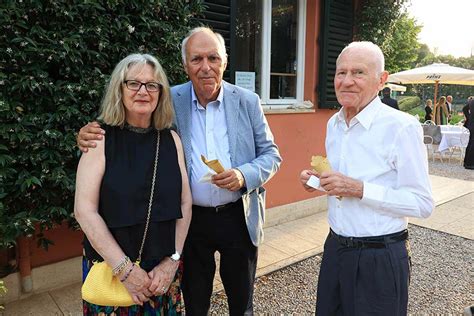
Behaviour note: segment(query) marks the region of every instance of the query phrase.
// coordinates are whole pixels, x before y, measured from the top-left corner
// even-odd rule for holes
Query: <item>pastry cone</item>
[[[217,173],[219,174],[220,173],[225,171],[223,170],[225,170],[221,164],[218,159],[212,160],[208,160],[202,155],[201,154],[201,159],[206,165]]]
[[[311,161],[311,165],[314,171],[318,172],[320,174],[325,171],[330,171],[332,170],[329,162],[327,158],[322,156],[312,156]],[[336,196],[337,199],[340,200],[343,198],[340,196]]]
[[[331,167],[329,162],[327,158],[322,156],[312,156],[311,161],[311,165],[314,171],[315,171],[321,174],[322,172],[327,171],[331,171]]]

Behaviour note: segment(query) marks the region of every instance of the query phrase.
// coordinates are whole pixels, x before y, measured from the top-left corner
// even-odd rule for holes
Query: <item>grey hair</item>
[[[376,70],[378,73],[382,73],[384,71],[385,67],[385,60],[384,55],[380,47],[372,42],[368,41],[354,41],[356,42],[352,42],[345,47],[341,52],[338,57],[336,63],[338,63],[340,56],[347,50],[353,48],[359,49],[363,49],[368,52],[368,53],[373,55],[375,64],[377,68]]]
[[[186,55],[187,43],[188,41],[194,34],[202,32],[215,36],[218,42],[218,53],[224,63],[227,63],[227,56],[225,44],[225,41],[221,34],[218,33],[213,31],[213,30],[208,27],[201,26],[199,27],[193,28],[193,29],[189,31],[185,38],[183,40],[181,45],[181,49],[182,61],[183,65],[186,65],[187,60],[186,59]]]
[[[172,126],[174,116],[174,112],[171,99],[169,83],[166,75],[162,67],[156,58],[148,54],[131,54],[123,59],[117,64],[110,77],[102,102],[100,112],[98,119],[111,126],[124,126],[126,119],[126,114],[122,100],[123,94],[123,83],[131,67],[137,65],[141,66],[150,65],[154,70],[154,77],[162,86],[157,106],[152,115],[152,125],[158,129],[168,128]]]

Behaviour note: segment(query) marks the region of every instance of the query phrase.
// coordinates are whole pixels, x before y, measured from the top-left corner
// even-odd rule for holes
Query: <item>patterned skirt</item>
[[[168,290],[168,292],[161,296],[152,296],[149,301],[145,302],[143,306],[135,305],[125,307],[109,306],[103,306],[89,303],[83,300],[83,315],[92,316],[134,316],[177,315],[181,315],[184,311],[184,306],[181,293],[182,266],[182,262],[180,262],[176,275]],[[84,281],[93,263],[85,257],[83,257],[83,279]]]

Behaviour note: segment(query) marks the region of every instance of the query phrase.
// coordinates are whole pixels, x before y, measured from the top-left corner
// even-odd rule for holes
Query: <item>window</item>
[[[235,44],[233,51],[235,64],[235,84],[254,90],[262,98],[262,104],[268,106],[283,107],[303,101],[304,51],[304,36],[306,0],[263,0],[259,1],[243,0],[237,2]]]

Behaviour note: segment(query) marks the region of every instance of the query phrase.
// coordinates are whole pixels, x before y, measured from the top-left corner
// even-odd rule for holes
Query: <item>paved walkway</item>
[[[259,258],[257,272],[257,276],[261,276],[319,253],[323,251],[323,244],[329,228],[326,219],[326,211],[317,214],[271,227],[265,229],[265,243],[259,247]],[[431,176],[432,186],[436,204],[436,209],[429,219],[410,219],[411,223],[471,239],[474,239],[473,209],[474,201],[474,182],[435,176]],[[82,315],[81,307],[80,288],[81,284],[77,283],[67,287],[35,295],[23,300],[12,302],[6,306],[5,315]],[[221,290],[222,286],[219,277],[215,277],[214,290]]]

